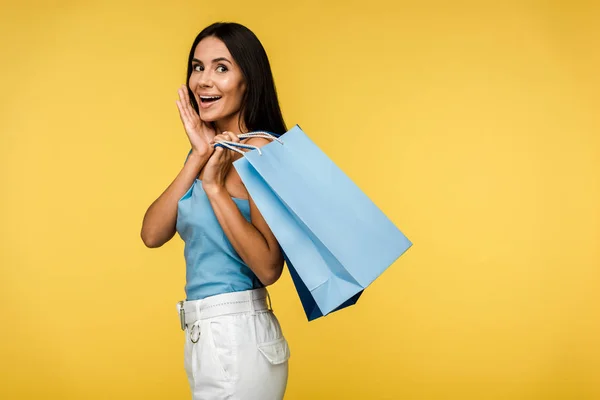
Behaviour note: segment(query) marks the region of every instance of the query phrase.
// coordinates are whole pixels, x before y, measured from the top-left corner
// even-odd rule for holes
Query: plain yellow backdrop
[[[183,244],[177,237],[160,249],[145,249],[139,237],[143,213],[178,173],[189,147],[175,105],[177,87],[185,80],[186,58],[193,38],[205,26],[218,20],[242,22],[258,34],[270,57],[287,125],[298,124],[382,209],[415,245],[373,284],[356,306],[308,324],[287,271],[271,289],[275,309],[292,348],[287,399],[401,399],[406,400],[529,399],[600,400],[600,51],[600,3],[575,1],[322,1],[112,1],[2,1],[0,17],[1,52],[0,97],[0,268],[0,399],[189,399],[183,364],[183,339],[174,305],[184,296]]]

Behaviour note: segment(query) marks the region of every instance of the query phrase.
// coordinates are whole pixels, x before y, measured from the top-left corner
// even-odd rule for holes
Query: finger
[[[212,145],[213,145],[217,143],[218,142],[225,140],[221,135],[217,135],[208,142]]]
[[[178,90],[178,94],[181,101],[183,105],[184,103],[185,105],[185,99],[186,101],[185,94],[185,89],[184,87],[180,87]]]
[[[184,92],[185,99],[186,103],[189,107],[191,110],[192,108],[192,107],[189,95],[189,90],[186,85]]]
[[[189,100],[187,96],[186,95],[187,91],[187,87],[183,84],[178,90],[182,110],[185,117],[188,121],[192,121],[192,114],[190,109]]]
[[[214,136],[213,141],[230,141],[230,138],[226,135],[222,133]]]
[[[189,120],[190,118],[188,108],[187,108],[185,99],[184,90],[180,87],[178,91],[179,97],[179,105],[182,116],[185,120]]]
[[[179,114],[181,121],[185,123],[185,117],[183,107],[180,101],[181,100],[176,100],[176,104],[178,108]]]
[[[237,143],[240,142],[238,135],[232,132],[227,132],[227,133],[230,138],[230,140]]]
[[[217,162],[221,161],[225,149],[223,147],[219,146],[216,146],[214,152],[214,157],[215,157]]]
[[[240,140],[237,134],[234,133],[229,131],[227,131],[223,133],[226,134],[228,138],[228,140],[239,144]]]
[[[222,161],[223,161],[229,158],[235,151],[228,147],[229,145],[218,145],[218,143],[222,140],[217,139],[213,145],[215,151],[219,149],[221,149],[220,153],[224,153],[219,157],[217,158]],[[233,148],[237,148],[234,145]]]
[[[188,90],[188,86],[184,84],[182,84],[180,88],[181,93],[185,100],[187,98]]]

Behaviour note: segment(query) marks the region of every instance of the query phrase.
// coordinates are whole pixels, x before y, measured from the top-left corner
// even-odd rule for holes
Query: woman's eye
[[[199,65],[194,65],[193,68],[194,71],[202,71],[204,70],[203,66]]]
[[[219,65],[217,68],[217,72],[226,72],[228,70],[226,66],[222,65]]]

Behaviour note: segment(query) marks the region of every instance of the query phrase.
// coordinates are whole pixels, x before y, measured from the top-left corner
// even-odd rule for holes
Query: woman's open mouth
[[[207,108],[211,106],[221,99],[221,96],[199,96],[200,100],[200,106],[203,108]]]

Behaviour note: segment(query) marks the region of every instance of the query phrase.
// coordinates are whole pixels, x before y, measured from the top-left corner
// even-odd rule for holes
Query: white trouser
[[[185,329],[184,364],[192,395],[193,400],[223,399],[258,400],[279,400],[283,399],[287,383],[290,352],[279,323],[267,302],[268,292],[265,288],[247,291],[222,294],[195,301],[186,301],[178,304],[182,325]]]

